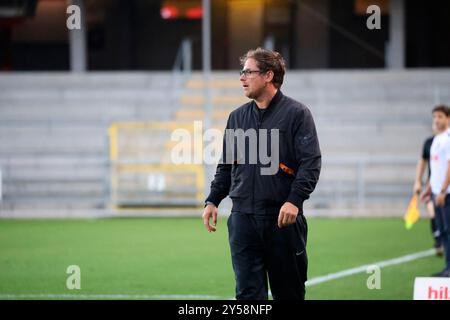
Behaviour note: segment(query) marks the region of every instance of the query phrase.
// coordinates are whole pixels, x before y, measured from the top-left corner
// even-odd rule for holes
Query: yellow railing
[[[174,164],[170,159],[171,149],[174,143],[171,139],[171,133],[177,129],[184,129],[192,133],[192,137],[198,137],[194,132],[194,123],[182,124],[175,122],[121,122],[112,124],[108,130],[110,144],[109,155],[111,167],[110,174],[110,185],[111,205],[115,208],[129,207],[184,206],[201,205],[204,199],[204,169],[202,164]]]

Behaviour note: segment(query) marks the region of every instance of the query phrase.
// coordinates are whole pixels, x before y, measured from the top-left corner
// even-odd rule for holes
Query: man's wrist
[[[445,189],[441,189],[440,194],[446,194],[447,192],[447,188]]]
[[[209,206],[207,205],[212,205],[216,206],[213,202],[209,201],[205,201],[205,206],[203,207]]]
[[[303,203],[305,199],[299,196],[295,193],[291,191],[286,201],[287,202],[289,202],[297,207],[299,211],[299,213],[303,213]]]

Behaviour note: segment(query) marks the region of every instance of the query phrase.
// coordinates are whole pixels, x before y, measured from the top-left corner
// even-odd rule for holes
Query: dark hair
[[[272,82],[276,88],[280,88],[283,82],[285,71],[285,62],[283,58],[280,53],[273,51],[260,48],[256,48],[258,49],[250,50],[244,55],[240,58],[240,62],[243,67],[247,59],[251,58],[256,60],[258,68],[263,72],[272,71],[274,74]]]
[[[436,112],[440,112],[444,113],[448,118],[450,115],[450,108],[448,106],[441,104],[443,105],[439,105],[433,108],[432,113],[432,114]]]

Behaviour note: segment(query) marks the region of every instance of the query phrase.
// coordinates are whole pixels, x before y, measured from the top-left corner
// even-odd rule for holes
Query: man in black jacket
[[[268,299],[268,277],[273,299],[304,299],[307,276],[307,256],[306,252],[307,232],[307,224],[303,212],[303,202],[308,199],[317,184],[321,167],[321,154],[314,122],[310,111],[306,106],[282,94],[280,90],[285,72],[284,60],[279,53],[259,48],[250,51],[240,59],[244,69],[239,74],[245,95],[252,100],[232,112],[228,119],[224,141],[224,152],[211,185],[211,191],[205,202],[203,222],[209,232],[216,231],[217,215],[217,208],[222,200],[229,195],[233,204],[232,212],[228,220],[229,239],[233,266],[236,282],[236,299]]]

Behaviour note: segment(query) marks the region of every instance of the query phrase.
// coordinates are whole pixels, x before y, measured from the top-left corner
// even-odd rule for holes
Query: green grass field
[[[206,295],[211,298],[232,298],[234,294],[234,277],[231,265],[225,219],[219,220],[218,231],[210,234],[206,232],[200,218],[150,218],[130,219],[118,218],[94,220],[0,220],[0,299],[35,298],[103,298],[96,295],[124,295],[118,298],[139,298],[139,294],[146,298],[182,298],[186,295]],[[308,253],[309,257],[309,279],[350,268],[430,249],[432,244],[428,220],[422,219],[411,230],[406,231],[402,219],[309,219]],[[442,269],[444,263],[442,258],[431,256],[402,264],[381,269],[381,290],[369,290],[365,283],[370,274],[362,273],[307,287],[307,299],[412,299],[414,276],[427,276]],[[81,269],[81,290],[66,289],[66,270],[69,265],[78,265]]]

